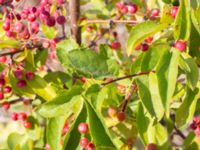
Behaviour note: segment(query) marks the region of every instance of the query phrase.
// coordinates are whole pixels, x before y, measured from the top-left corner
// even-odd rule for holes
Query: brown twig
[[[71,28],[72,36],[76,41],[79,44],[81,44],[81,29],[78,24],[80,15],[80,0],[70,0],[69,3],[69,12],[70,20]]]
[[[107,23],[108,24],[112,22],[113,23],[117,23],[130,24],[137,24],[142,22],[143,21],[129,20],[86,20],[87,25],[88,24],[97,23],[101,24],[99,23]]]
[[[146,72],[143,72],[135,74],[125,76],[117,78],[113,80],[103,83],[101,84],[104,86],[118,81],[130,78],[143,75],[147,75],[151,72],[156,72],[154,71],[150,71]]]
[[[130,89],[129,93],[125,96],[124,101],[122,106],[122,110],[124,113],[126,109],[129,101],[131,100],[133,94],[136,90],[137,88],[136,84],[133,84]]]
[[[184,134],[174,125],[174,128],[177,134],[178,135],[183,139],[185,139],[186,138]]]
[[[14,51],[10,52],[10,51],[3,53],[0,54],[0,57],[9,55],[12,56],[17,53],[19,53],[23,51],[24,50],[18,50]]]

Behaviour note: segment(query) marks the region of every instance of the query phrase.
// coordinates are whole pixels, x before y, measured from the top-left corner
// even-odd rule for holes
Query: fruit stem
[[[108,82],[102,83],[103,86],[116,82],[122,80],[130,78],[137,77],[135,76],[147,75],[151,72],[156,72],[154,71],[146,71],[148,72],[143,72],[135,74],[133,74],[121,77],[115,79]]]

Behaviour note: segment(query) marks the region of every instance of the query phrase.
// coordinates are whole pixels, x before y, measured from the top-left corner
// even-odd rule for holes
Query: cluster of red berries
[[[138,9],[137,5],[132,3],[128,4],[126,4],[123,2],[118,2],[116,5],[117,8],[120,13],[125,14],[130,13],[131,14],[135,14],[136,13]]]
[[[6,32],[6,35],[11,38],[14,38],[20,40],[27,40],[31,38],[35,40],[32,41],[36,43],[40,41],[39,39],[34,39],[36,34],[39,32],[40,24],[40,22],[47,25],[47,26],[52,27],[56,25],[56,23],[59,25],[63,25],[66,21],[66,19],[61,13],[59,8],[66,2],[63,0],[58,0],[57,3],[57,7],[58,9],[54,11],[52,15],[50,14],[50,10],[52,5],[54,2],[54,0],[40,0],[40,5],[36,7],[32,7],[23,9],[21,12],[16,12],[13,10],[9,10],[6,6],[5,8],[6,16],[4,20],[3,28]],[[52,45],[56,43],[57,43],[58,39],[54,38],[51,42],[47,40],[44,40],[45,44],[43,44],[44,48],[48,48]]]
[[[195,134],[199,137],[200,137],[200,118],[198,117],[194,117],[192,123],[191,122],[190,127],[193,131],[194,129]]]
[[[13,72],[16,79],[18,79],[17,83],[16,84],[17,87],[23,89],[21,88],[25,88],[27,85],[27,81],[25,80],[32,80],[34,77],[35,76],[33,72],[29,71],[25,73],[25,78],[24,75],[24,71],[22,69],[18,69]]]
[[[147,38],[140,44],[135,47],[135,50],[138,51],[142,50],[144,52],[148,51],[149,48],[149,44],[152,43],[153,39],[153,38],[154,37],[150,36]]]
[[[26,114],[27,113],[22,112],[18,113],[14,112],[11,114],[11,119],[14,121],[18,121],[19,120],[23,121],[23,126],[28,129],[30,129],[32,127],[32,123],[26,118],[28,118]]]
[[[113,117],[117,117],[117,119],[121,122],[125,120],[126,119],[126,115],[124,111],[121,111],[117,112],[117,110],[113,107],[109,107],[107,111],[108,115],[108,116],[112,118]]]
[[[2,76],[1,74],[0,79],[0,100],[3,100],[8,94],[9,96],[12,91],[12,89],[8,84],[7,86],[6,81],[3,74]],[[2,103],[2,107],[4,110],[8,110],[10,107],[10,103],[8,102],[4,102]]]
[[[86,149],[87,150],[95,150],[95,146],[92,142],[88,142],[90,141],[85,137],[84,137],[80,139],[80,143],[79,141],[81,147]],[[89,128],[88,130],[88,124],[84,122],[83,122],[78,125],[78,129],[79,133],[83,134],[84,135],[88,132]]]

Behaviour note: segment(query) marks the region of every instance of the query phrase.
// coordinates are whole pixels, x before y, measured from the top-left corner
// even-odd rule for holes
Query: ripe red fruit
[[[138,9],[137,5],[133,4],[129,4],[131,5],[128,5],[128,9],[129,13],[133,13],[132,14],[136,13]]]
[[[19,80],[17,83],[17,87],[20,88],[25,88],[27,84],[25,80]]]
[[[142,45],[142,51],[144,52],[148,50],[149,49],[149,45],[145,43],[143,44]]]
[[[2,63],[6,63],[7,61],[7,57],[5,56],[1,56],[0,59],[1,64]]]
[[[93,28],[92,26],[87,26],[86,31],[90,33],[92,32]]]
[[[157,145],[152,143],[151,143],[147,145],[147,150],[157,150]]]
[[[36,18],[35,14],[30,14],[28,15],[28,19],[30,22],[34,22],[36,19]]]
[[[9,22],[5,22],[3,25],[3,29],[6,31],[9,31],[10,29],[10,23]]]
[[[59,16],[59,18],[58,16],[56,20],[57,22],[57,23],[61,25],[65,23],[66,20],[64,16]]]
[[[197,126],[194,122],[190,124],[190,128],[193,130],[194,130],[198,127]]]
[[[128,13],[128,8],[129,7],[125,6],[124,7],[120,9],[120,11],[123,15],[124,14]]]
[[[185,51],[187,46],[187,43],[185,41],[179,40],[175,42],[177,43],[173,44],[175,45],[173,46],[181,52]]]
[[[89,142],[87,138],[81,138],[79,144],[80,142],[80,145],[81,147],[86,148],[86,146],[87,146]]]
[[[10,103],[9,102],[5,102],[2,104],[2,108],[5,110],[8,110],[10,107]]]
[[[4,87],[4,93],[10,93],[12,90],[13,89],[9,86],[5,86],[7,87]]]
[[[83,134],[87,133],[88,129],[88,124],[86,123],[80,123],[78,127],[78,131],[82,134]]]
[[[95,146],[91,141],[87,146],[87,150],[95,150]]]
[[[20,112],[18,115],[18,119],[24,121],[27,119],[27,115],[23,112]]]
[[[140,44],[136,46],[135,49],[137,51],[141,50],[142,46],[141,44]]]
[[[18,69],[14,71],[14,76],[18,79],[22,79],[23,77],[23,70],[19,69]]]
[[[111,43],[110,46],[112,49],[116,49],[115,50],[120,48],[121,46],[121,44],[117,41],[115,41]]]
[[[152,9],[151,12],[151,16],[154,17],[158,17],[160,12],[160,10],[156,8],[157,9]]]
[[[27,121],[26,120],[23,124],[25,128],[30,129],[32,126],[31,122]]]
[[[0,80],[0,87],[3,87],[5,85],[5,81],[2,77]]]
[[[67,123],[66,122],[62,130],[62,135],[66,134],[69,130],[69,124]]]
[[[153,41],[153,37],[151,36],[150,36],[146,38],[145,41],[145,42],[150,43]]]
[[[118,2],[116,5],[116,6],[119,10],[123,8],[125,5],[123,2]]]
[[[55,18],[56,17],[52,16],[48,18],[47,18],[46,22],[47,26],[52,27],[55,25],[56,21],[55,22]]]
[[[4,95],[1,91],[0,94],[0,100],[4,99]]]
[[[17,121],[18,119],[18,114],[14,112],[11,114],[11,118],[13,121]]]
[[[32,80],[34,78],[35,74],[32,72],[30,71],[25,73],[27,74],[25,75],[27,80]]]
[[[50,150],[50,145],[48,144],[45,145],[45,150]]]
[[[126,117],[125,114],[125,112],[121,111],[117,113],[117,117],[120,122],[124,121]]]
[[[171,15],[174,19],[175,18],[178,12],[179,7],[177,6],[173,6],[171,10]]]
[[[24,27],[24,25],[20,22],[18,22],[14,27],[14,28],[17,33],[21,33],[23,31]]]
[[[116,109],[113,107],[109,107],[107,112],[110,117],[112,117],[116,115],[117,113]]]

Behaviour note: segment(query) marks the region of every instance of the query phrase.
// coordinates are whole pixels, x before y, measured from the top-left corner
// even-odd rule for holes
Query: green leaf
[[[113,148],[115,147],[112,141],[110,135],[109,137],[109,132],[107,128],[106,128],[98,115],[89,103],[85,100],[85,102],[88,114],[89,120],[89,127],[91,136],[94,142],[95,146],[107,146]]]
[[[6,65],[2,63],[0,63],[0,72],[2,72],[6,67]]]
[[[42,31],[43,33],[48,39],[52,39],[56,36],[57,32],[54,27],[49,27],[46,25],[42,25]]]
[[[163,117],[164,111],[161,99],[159,93],[157,93],[158,91],[158,87],[156,78],[157,77],[153,74],[152,73],[148,79],[148,76],[144,76],[137,79],[136,82],[138,86],[139,94],[139,96],[143,104],[149,113],[153,116],[157,117],[158,121]],[[153,88],[152,90],[150,89]],[[153,91],[154,90],[156,91]]]
[[[76,114],[75,119],[72,126],[70,127],[70,131],[68,132],[66,137],[65,138],[63,149],[63,150],[67,149],[74,150],[78,150],[80,149],[79,144],[79,140],[80,142],[81,135],[78,131],[77,128],[78,130],[78,125],[82,122],[86,122],[87,116],[87,112],[85,106],[83,102],[83,99],[81,102],[82,105],[79,106],[75,112]]]
[[[44,65],[45,65],[48,54],[48,50],[44,49],[40,50],[39,49],[34,57],[35,64],[38,68]]]
[[[80,87],[73,87],[73,88],[64,93],[61,94],[56,97],[49,102],[43,104],[39,110],[39,113],[44,117],[57,117],[61,115],[63,115],[68,112],[72,112],[73,111],[73,107],[76,102],[80,100],[76,97],[76,96],[80,95],[83,89]]]
[[[68,39],[64,40],[60,42],[56,45],[56,49],[60,51],[63,51],[61,50],[68,52],[72,50],[80,48],[79,47],[79,45],[72,39]]]
[[[77,72],[81,73],[89,77],[99,78],[103,78],[108,76],[112,76],[118,73],[118,67],[119,66],[115,65],[114,69],[112,65],[117,63],[110,60],[100,56],[99,54],[89,49],[84,48],[80,49],[79,49],[68,52],[68,50],[57,50],[57,55],[61,63],[65,69],[65,70],[69,70],[72,69]]]
[[[158,23],[151,21],[145,21],[147,22],[140,23],[134,26],[131,31],[127,41],[126,47],[126,51],[129,57],[133,52],[134,48],[139,44],[146,38],[149,36],[150,36],[164,29],[168,26],[168,24],[164,24]]]
[[[187,0],[181,0],[180,3],[179,10],[175,20],[174,27],[174,38],[177,39],[181,39],[187,41],[190,36],[191,25],[190,18],[190,2]]]
[[[0,49],[9,48],[19,48],[21,46],[19,41],[15,40],[7,39],[3,40],[0,40]]]
[[[186,58],[184,59],[183,57],[184,64],[185,62],[184,66],[181,66],[180,64],[181,69],[183,69],[185,71],[186,75],[187,82],[188,86],[192,89],[195,89],[196,86],[199,78],[199,74],[198,67],[193,59],[194,58],[188,57],[190,58]],[[185,66],[189,67],[187,68],[183,67]]]
[[[53,87],[49,84],[42,78],[40,76],[34,75],[36,76],[32,79],[27,81],[27,85],[38,95],[43,98],[47,101],[51,100],[56,97],[57,93],[56,95],[56,92]]]
[[[159,92],[162,100],[163,105],[166,111],[167,115],[169,115],[169,111],[170,101],[174,93],[176,87],[176,83],[178,74],[178,62],[180,54],[177,50],[172,48],[172,52],[169,52],[164,55],[161,60],[156,70],[157,77],[158,81]]]
[[[181,127],[189,123],[192,119],[192,118],[194,115],[196,107],[197,101],[199,97],[199,89],[196,88],[193,92],[190,88],[187,88],[186,93],[184,97],[183,102],[179,108],[176,113],[176,121],[177,127]]]
[[[32,150],[32,144],[33,144],[31,140],[29,140],[27,136],[23,134],[21,134],[14,132],[15,133],[11,133],[8,137],[7,141],[9,149],[12,150]]]
[[[46,130],[46,138],[47,142],[50,146],[51,149],[60,150],[61,150],[62,146],[60,143],[61,142],[62,130],[64,126],[66,120],[66,116],[62,116],[58,117],[49,119]]]

